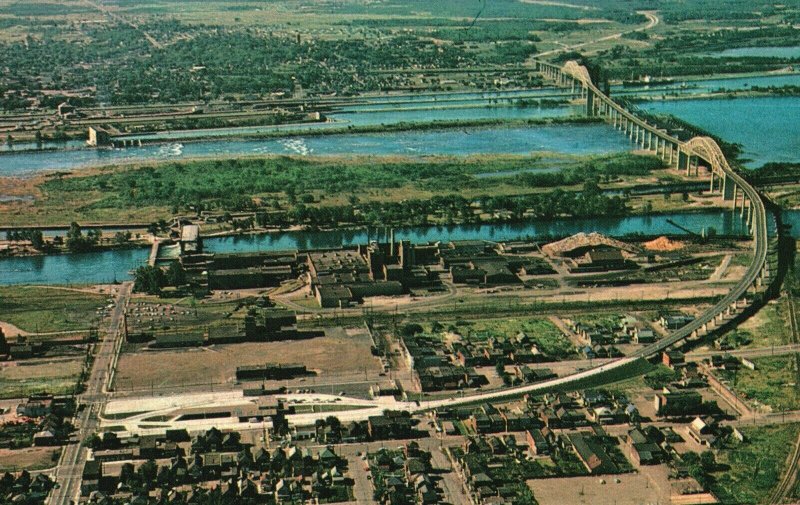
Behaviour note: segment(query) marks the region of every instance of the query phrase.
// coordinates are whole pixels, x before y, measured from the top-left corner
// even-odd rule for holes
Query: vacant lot
[[[24,397],[34,393],[48,392],[55,394],[66,394],[74,388],[82,368],[82,359],[77,357],[62,359],[32,360],[4,363],[0,367],[0,398],[15,398]]]
[[[592,477],[580,477],[564,479],[545,479],[528,481],[528,484],[540,505],[583,504],[612,505],[639,505],[645,503],[669,503],[669,483],[665,476],[659,486],[654,486],[647,476],[640,474],[626,474],[618,476],[608,476],[604,478]]]
[[[95,315],[96,309],[104,305],[107,297],[102,295],[78,290],[33,286],[0,286],[0,320],[11,324],[28,333],[51,332],[88,329]]]
[[[270,363],[297,363],[305,365],[323,378],[367,371],[374,375],[380,370],[378,360],[372,357],[370,352],[371,342],[364,330],[347,330],[336,328],[327,330],[324,337],[302,340],[261,343],[247,343],[215,346],[195,349],[167,351],[144,351],[133,354],[126,354],[121,357],[115,383],[118,390],[176,387],[212,383],[217,384],[234,382],[236,366]]]
[[[712,490],[723,503],[761,503],[770,490],[777,484],[789,453],[795,441],[800,425],[796,424],[742,429],[747,441],[743,444],[738,444],[727,447],[720,451],[717,459],[720,464],[730,466],[725,472],[715,476],[716,480],[712,486]]]
[[[46,469],[54,466],[60,452],[60,449],[49,448],[45,447],[31,447],[17,450],[0,449],[0,472],[28,470],[29,471]]]
[[[746,331],[752,338],[751,347],[766,347],[774,345],[782,345],[791,342],[791,331],[788,319],[788,311],[787,300],[784,296],[776,300],[771,302],[759,311],[752,317],[739,326],[739,330]]]
[[[515,337],[519,332],[523,332],[539,344],[540,348],[544,353],[558,357],[565,357],[574,353],[573,345],[565,335],[549,320],[540,318],[522,318],[487,319],[465,322],[459,321],[455,324],[461,333],[473,339],[487,339],[491,337],[504,338]]]
[[[796,364],[794,356],[778,356],[751,360],[756,364],[756,370],[750,370],[745,368],[735,371],[719,371],[720,376],[728,381],[736,392],[749,402],[756,405],[762,404],[770,407],[775,411],[800,409],[800,401],[798,397]]]

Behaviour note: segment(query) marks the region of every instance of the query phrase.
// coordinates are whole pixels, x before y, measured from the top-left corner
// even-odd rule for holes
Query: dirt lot
[[[655,483],[649,478],[642,474],[625,474],[620,476],[586,477],[579,477],[563,479],[544,479],[528,481],[528,484],[540,505],[586,504],[599,505],[638,505],[663,503],[670,503],[669,483],[664,479],[664,483]]]
[[[60,452],[60,448],[36,447],[18,449],[16,450],[0,449],[0,471],[19,471],[25,469],[30,471],[35,470],[39,470],[54,467],[56,462],[52,459]]]
[[[244,343],[183,350],[157,351],[143,351],[132,354],[124,354],[120,359],[115,385],[119,391],[136,389],[178,387],[196,384],[232,384],[235,380],[235,371],[237,366],[271,363],[299,363],[318,373],[317,379],[332,378],[348,374],[369,372],[373,377],[381,370],[379,361],[370,354],[371,341],[364,329],[345,330],[341,328],[327,329],[324,337],[302,340],[261,343]]]

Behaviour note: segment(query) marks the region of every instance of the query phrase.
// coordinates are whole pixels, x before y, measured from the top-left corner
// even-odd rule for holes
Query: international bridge
[[[585,100],[587,115],[601,118],[632,140],[637,146],[658,156],[666,163],[692,177],[699,177],[701,164],[707,168],[710,175],[709,192],[721,194],[724,201],[732,201],[734,211],[738,210],[752,236],[752,260],[745,273],[726,295],[691,322],[660,340],[624,358],[566,376],[530,385],[435,401],[423,401],[408,410],[416,411],[509,398],[529,393],[538,394],[555,389],[578,389],[593,382],[601,383],[612,374],[632,365],[639,360],[656,356],[665,350],[691,340],[699,339],[733,319],[752,304],[756,296],[763,291],[770,274],[768,258],[769,244],[769,223],[764,203],[758,192],[732,168],[716,141],[709,137],[700,136],[684,141],[645,121],[615,102],[594,84],[586,68],[574,61],[567,62],[563,67],[547,62],[535,60],[536,69],[561,87],[571,89],[573,94]]]

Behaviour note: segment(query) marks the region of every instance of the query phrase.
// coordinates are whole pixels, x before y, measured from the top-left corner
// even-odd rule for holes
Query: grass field
[[[363,374],[365,369],[374,377],[381,370],[377,359],[373,358],[370,351],[371,341],[363,331],[346,331],[342,329],[331,329],[326,336],[305,340],[222,345],[196,349],[152,352],[145,351],[121,356],[115,383],[116,388],[121,391],[132,389],[165,388],[214,383],[218,384],[235,382],[235,367],[271,363],[296,363],[306,365],[309,369],[317,372],[317,378],[323,378],[351,374]]]
[[[21,362],[15,362],[5,363],[0,369],[0,398],[16,398],[25,397],[31,394],[38,393],[67,394],[75,387],[79,375],[82,369],[82,360],[76,357],[57,360],[29,360]]]
[[[725,504],[746,504],[761,503],[763,499],[778,482],[786,459],[795,441],[800,425],[796,424],[741,429],[747,439],[745,443],[726,447],[718,452],[717,461],[723,465],[728,465],[729,469],[714,475],[715,481],[712,485],[712,490]]]
[[[751,370],[744,368],[734,372],[724,371],[717,372],[730,383],[735,391],[750,402],[764,404],[776,411],[785,410],[795,410],[800,408],[800,395],[798,394],[797,383],[798,376],[794,356],[778,356],[776,357],[760,358],[752,360],[756,365],[756,370]]]
[[[738,329],[747,332],[753,339],[750,345],[753,347],[766,347],[774,345],[783,345],[791,342],[791,330],[789,325],[787,301],[785,297],[782,297],[777,300],[771,302],[764,307],[752,317],[740,325]]]
[[[10,323],[24,331],[33,333],[88,329],[95,316],[96,309],[104,305],[107,297],[102,295],[73,290],[33,286],[1,286],[0,291],[0,321]]]

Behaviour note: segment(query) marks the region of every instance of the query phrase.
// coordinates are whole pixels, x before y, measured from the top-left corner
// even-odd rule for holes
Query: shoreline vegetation
[[[415,158],[396,157],[322,158],[266,156],[142,164],[43,175],[28,183],[43,196],[33,201],[11,205],[2,213],[19,224],[46,224],[41,217],[55,215],[81,223],[102,223],[113,229],[114,218],[125,214],[137,223],[144,223],[148,233],[162,234],[168,229],[166,219],[175,215],[214,216],[214,223],[206,227],[210,235],[240,235],[252,231],[358,229],[377,226],[411,227],[517,223],[533,219],[552,219],[574,217],[653,215],[683,210],[691,190],[680,176],[664,171],[663,162],[656,157],[630,153],[584,156],[551,154]],[[131,231],[95,241],[102,248],[117,248],[132,245]],[[714,208],[705,204],[686,210],[699,211]],[[29,234],[36,228],[19,226]],[[137,243],[147,239],[136,235]],[[7,228],[15,227],[9,218]]]

